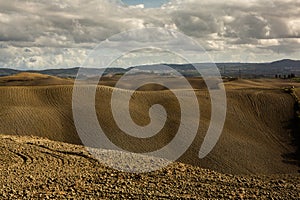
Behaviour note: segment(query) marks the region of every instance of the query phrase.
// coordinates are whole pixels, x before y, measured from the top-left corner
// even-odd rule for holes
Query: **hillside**
[[[227,118],[223,133],[217,145],[207,158],[200,160],[197,155],[210,120],[210,104],[208,92],[203,89],[196,92],[200,104],[201,114],[200,126],[196,139],[189,149],[179,160],[184,163],[214,170],[224,173],[239,174],[272,174],[297,173],[299,168],[294,157],[288,156],[295,154],[297,147],[292,145],[293,137],[293,131],[292,121],[294,117],[294,99],[282,90],[279,86],[295,85],[299,87],[296,83],[277,82],[257,80],[251,81],[237,80],[239,81],[226,83],[228,103]],[[71,107],[72,95],[72,86],[60,85],[61,86],[0,87],[1,98],[0,103],[0,130],[2,134],[26,136],[33,135],[48,138],[52,140],[76,144],[82,144],[74,127]],[[107,109],[110,105],[110,99],[113,88],[103,86],[99,86],[97,91],[96,106],[101,127],[105,130],[108,136],[118,145],[136,152],[142,152],[163,146],[167,142],[175,135],[180,114],[178,104],[173,95],[167,91],[144,91],[136,92],[131,104],[132,117],[137,124],[144,125],[149,124],[148,109],[153,103],[160,103],[173,113],[169,117],[164,129],[155,137],[150,140],[128,139],[120,129],[118,129],[112,117],[111,111]],[[118,89],[121,95],[127,90]],[[191,101],[186,95],[186,102]],[[156,144],[155,148],[148,144]],[[185,95],[184,89],[181,95]]]
[[[0,86],[40,86],[59,85],[71,85],[73,84],[73,80],[69,79],[56,77],[54,76],[46,75],[38,73],[20,72],[22,73],[15,74],[13,75],[0,77]]]

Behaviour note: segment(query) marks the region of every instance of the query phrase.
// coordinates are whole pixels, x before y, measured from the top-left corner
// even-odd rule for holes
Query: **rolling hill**
[[[228,102],[227,117],[223,133],[215,149],[204,159],[198,159],[199,149],[207,130],[210,119],[210,102],[208,92],[204,89],[196,90],[201,112],[201,120],[191,119],[200,124],[197,136],[194,142],[188,150],[179,160],[184,163],[214,170],[224,173],[239,174],[272,174],[295,173],[299,170],[297,158],[292,156],[297,150],[297,146],[293,145],[293,132],[295,132],[292,122],[294,118],[294,98],[282,90],[282,87],[294,85],[299,88],[299,83],[293,83],[283,80],[261,80],[239,80],[225,83],[227,90],[227,98]],[[31,135],[48,138],[55,141],[77,144],[82,144],[74,125],[72,111],[72,85],[46,85],[36,86],[6,86],[0,87],[1,98],[0,103],[0,130],[1,134],[25,136]],[[148,110],[151,105],[158,103],[163,105],[169,114],[165,126],[157,136],[148,140],[129,138],[117,127],[109,108],[112,91],[116,90],[122,96],[127,90],[113,88],[105,86],[99,86],[97,90],[96,101],[97,116],[101,126],[111,140],[126,149],[136,152],[142,152],[157,149],[168,143],[176,133],[180,118],[180,112],[178,102],[170,91],[146,91],[136,91],[130,104],[133,120],[140,125],[146,125],[149,121]],[[46,76],[33,74],[30,79],[39,80]],[[180,94],[189,102],[189,97],[183,89]],[[62,79],[50,77],[54,84]],[[23,74],[28,80],[29,74]],[[14,80],[14,76],[8,78]],[[23,76],[18,76],[18,80]]]

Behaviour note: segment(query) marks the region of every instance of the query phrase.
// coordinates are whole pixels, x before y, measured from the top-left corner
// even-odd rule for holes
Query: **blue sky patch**
[[[135,5],[144,4],[145,8],[153,8],[162,7],[160,6],[168,2],[168,0],[123,0],[124,3],[128,5]]]

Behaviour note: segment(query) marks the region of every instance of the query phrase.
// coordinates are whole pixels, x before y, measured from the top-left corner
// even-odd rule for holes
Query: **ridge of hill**
[[[0,86],[35,86],[64,85],[71,85],[73,84],[73,80],[64,78],[61,78],[53,76],[37,73],[26,72],[22,72],[17,74],[1,77],[0,78]]]

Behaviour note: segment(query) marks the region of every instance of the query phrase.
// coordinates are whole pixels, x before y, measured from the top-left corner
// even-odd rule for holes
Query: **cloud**
[[[261,55],[269,55],[269,59],[277,59],[283,56],[294,58],[299,58],[300,19],[300,0],[248,0],[244,1],[232,0],[225,1],[213,0],[172,0],[161,7],[149,8],[141,6],[126,6],[119,0],[55,0],[51,1],[43,0],[28,0],[24,1],[18,0],[7,1],[0,0],[0,62],[1,66],[16,68],[54,68],[79,66],[83,61],[86,55],[100,42],[115,34],[131,29],[149,27],[163,27],[175,29],[191,37],[197,41],[219,61],[229,61],[239,56],[233,54],[241,54],[251,52],[253,61],[262,59]],[[140,42],[148,41],[147,35],[141,35]],[[154,36],[159,37],[159,34]]]

